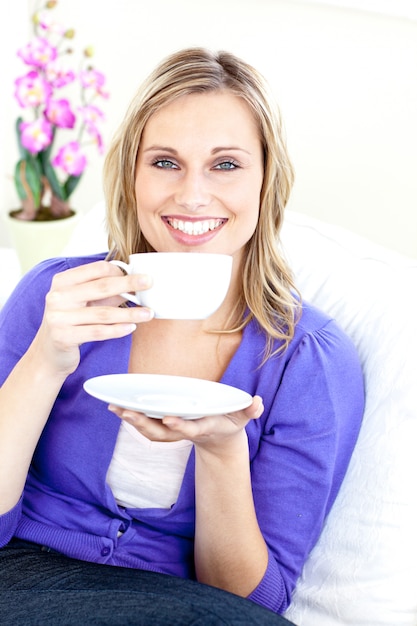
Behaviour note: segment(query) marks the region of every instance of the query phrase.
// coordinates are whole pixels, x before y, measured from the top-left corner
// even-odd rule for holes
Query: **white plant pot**
[[[67,218],[50,221],[25,221],[16,219],[7,214],[3,216],[7,226],[10,240],[17,253],[22,274],[26,273],[30,269],[39,262],[46,259],[59,256],[69,241],[73,232],[81,217],[81,213],[77,213]]]

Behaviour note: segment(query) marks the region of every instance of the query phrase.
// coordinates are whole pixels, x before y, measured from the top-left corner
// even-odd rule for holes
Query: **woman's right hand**
[[[62,272],[55,276],[46,299],[42,323],[28,350],[16,365],[0,389],[0,514],[10,510],[18,501],[23,489],[34,450],[65,378],[77,368],[80,357],[79,346],[86,342],[118,338],[133,332],[137,324],[152,318],[152,312],[142,307],[118,307],[124,300],[119,293],[147,289],[150,285],[150,278],[138,275],[123,275],[119,267],[104,261],[99,261]]]
[[[149,321],[153,316],[153,312],[144,307],[119,307],[124,300],[120,293],[148,289],[151,285],[151,278],[145,275],[124,275],[118,267],[105,261],[99,261],[70,269],[55,275],[46,298],[43,320],[34,342],[42,355],[57,374],[67,376],[77,368],[80,357],[79,346],[83,343],[123,337],[134,331],[138,323]]]

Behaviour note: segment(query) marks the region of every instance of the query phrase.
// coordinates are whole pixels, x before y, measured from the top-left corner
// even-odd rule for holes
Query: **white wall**
[[[379,243],[417,257],[417,13],[406,9],[417,2],[386,0],[350,0],[356,9],[345,8],[349,1],[320,2],[289,0],[213,0],[205,4],[191,0],[160,0],[156,3],[140,0],[61,0],[55,15],[77,30],[76,43],[82,46],[92,43],[96,51],[95,61],[107,74],[111,98],[107,105],[106,139],[111,136],[139,82],[161,57],[182,46],[195,45],[229,49],[256,65],[272,83],[283,114],[290,149],[298,175],[290,204],[291,208],[346,227]],[[3,98],[0,103],[0,139],[2,146],[0,196],[4,209],[16,202],[12,183],[6,177],[12,173],[15,157],[14,137],[11,129],[18,109],[12,101],[12,83],[16,74],[15,50],[22,44],[22,18],[34,0],[13,0],[11,19],[3,20],[2,60],[9,60],[0,71]],[[74,203],[86,210],[101,197],[101,159],[97,157],[74,196]],[[378,14],[378,6],[386,14]],[[0,233],[0,243],[6,236]]]
[[[26,15],[27,11],[24,0],[17,0],[8,6],[8,18],[0,20],[0,211],[6,211],[16,206],[17,199],[15,195],[12,178],[17,154],[15,146],[15,122],[17,110],[13,95],[14,91],[14,79],[23,74],[21,61],[16,57],[15,50],[20,46],[20,42],[24,43],[29,32],[28,20],[22,20],[22,15]],[[0,244],[6,240],[4,226],[0,219]]]

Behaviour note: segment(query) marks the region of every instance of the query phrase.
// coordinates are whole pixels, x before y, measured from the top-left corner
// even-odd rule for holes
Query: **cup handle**
[[[118,260],[111,260],[110,263],[119,267],[128,274],[132,273],[131,272],[131,266],[128,264],[122,261]],[[141,303],[138,298],[134,295],[130,293],[125,292],[120,294],[122,297],[128,300],[137,305],[141,305]]]

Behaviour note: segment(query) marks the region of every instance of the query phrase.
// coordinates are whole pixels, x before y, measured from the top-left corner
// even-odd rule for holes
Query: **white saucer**
[[[121,407],[145,413],[147,416],[160,419],[167,415],[181,416],[185,419],[195,419],[205,416],[228,413],[246,408],[252,403],[251,395],[239,389],[223,384],[199,379],[177,376],[138,374],[110,374],[89,379],[84,384],[85,391],[96,398]]]

